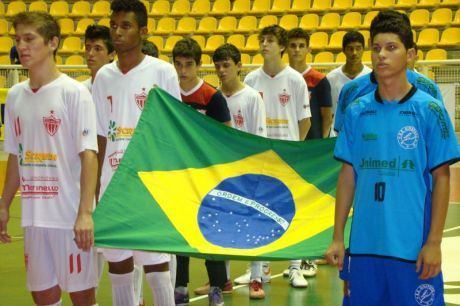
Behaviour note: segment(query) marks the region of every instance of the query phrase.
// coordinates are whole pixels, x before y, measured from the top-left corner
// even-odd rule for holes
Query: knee
[[[117,262],[108,262],[109,270],[110,273],[115,274],[124,274],[132,272],[134,268],[134,264],[133,257],[131,257],[124,260]]]

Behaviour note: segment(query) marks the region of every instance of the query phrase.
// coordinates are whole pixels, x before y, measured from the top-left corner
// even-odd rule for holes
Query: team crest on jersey
[[[282,106],[284,106],[288,104],[290,100],[291,95],[288,94],[285,88],[282,93],[277,96],[279,96],[279,100]]]
[[[234,115],[233,116],[234,121],[236,126],[238,127],[242,127],[244,123],[244,119],[242,115],[240,110],[239,109],[238,114]]]
[[[43,123],[47,132],[50,136],[54,136],[58,130],[60,126],[61,122],[61,119],[56,118],[54,115],[54,111],[50,111],[50,116],[48,117],[43,117]]]
[[[428,284],[422,284],[417,287],[414,293],[414,296],[417,303],[422,306],[430,306],[433,304],[435,297],[435,289],[432,285]]]
[[[143,110],[147,96],[146,91],[145,93],[145,88],[142,88],[142,92],[139,94],[135,94],[135,99],[136,103],[140,110]]]
[[[398,142],[400,146],[404,149],[415,149],[417,146],[419,139],[419,134],[415,127],[411,126],[407,126],[405,127],[404,127],[398,132],[397,137]]]
[[[108,158],[109,164],[113,171],[117,170],[118,167],[120,163],[124,152],[122,151],[115,151],[115,152],[108,156]]]

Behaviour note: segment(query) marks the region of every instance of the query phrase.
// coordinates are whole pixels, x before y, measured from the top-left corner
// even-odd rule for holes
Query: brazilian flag
[[[273,140],[251,135],[226,126],[205,116],[177,100],[159,88],[150,90],[147,102],[132,139],[119,166],[94,213],[96,246],[156,251],[219,259],[248,259],[255,257],[262,259],[277,260],[321,257],[331,240],[334,214],[335,188],[338,173],[341,165],[333,159],[334,139],[300,142]]]

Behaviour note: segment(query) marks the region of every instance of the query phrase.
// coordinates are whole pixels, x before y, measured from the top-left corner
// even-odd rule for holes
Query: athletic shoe
[[[195,289],[194,292],[197,295],[206,295],[209,293],[210,285],[208,281],[204,286],[200,287]],[[230,280],[228,280],[225,284],[223,289],[222,290],[223,294],[228,294],[232,293],[233,289],[232,281]]]
[[[209,306],[223,306],[224,304],[223,296],[222,291],[220,288],[216,287],[210,287],[210,292],[209,290],[208,296]]]
[[[289,281],[292,286],[296,288],[305,288],[309,285],[308,284],[307,280],[303,277],[302,272],[298,269],[294,269],[296,268],[292,269],[291,269],[289,277],[290,278]]]
[[[265,298],[265,294],[264,292],[262,283],[256,280],[252,280],[249,286],[249,295],[250,299],[263,299]]]
[[[247,272],[234,280],[235,284],[248,284],[252,281],[250,279],[251,273],[251,269],[249,268],[245,271]],[[267,283],[271,281],[271,270],[269,266],[263,266],[262,269],[262,281],[263,283]]]
[[[302,261],[301,266],[301,271],[304,277],[312,277],[316,275],[317,273],[318,268],[317,266],[314,262],[310,260],[305,260],[307,261]],[[290,271],[290,269],[285,269],[283,272],[283,276],[285,277],[289,277]]]
[[[312,277],[316,275],[317,273],[318,268],[316,264],[311,260],[303,260],[301,264],[301,270],[304,277]]]
[[[188,293],[183,294],[175,290],[174,292],[175,302],[176,306],[185,306],[189,304],[189,297]]]

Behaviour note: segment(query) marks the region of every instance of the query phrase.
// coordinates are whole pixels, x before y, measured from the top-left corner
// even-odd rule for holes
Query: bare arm
[[[344,245],[344,231],[347,219],[353,202],[355,187],[354,172],[352,166],[344,163],[340,172],[337,185],[336,198],[333,240],[325,255],[328,262],[332,265],[338,265],[339,269],[342,271],[344,254],[345,250]]]
[[[431,225],[427,240],[420,253],[419,254],[416,265],[416,271],[419,272],[423,265],[423,270],[419,278],[422,279],[428,279],[436,276],[441,270],[441,243],[448,207],[448,203],[450,187],[450,173],[449,166],[446,164],[436,169],[432,172],[433,181],[432,204]]]
[[[299,136],[299,140],[301,141],[305,140],[307,134],[311,126],[310,118],[306,118],[299,121],[298,120]]]
[[[324,138],[328,138],[329,136],[330,131],[332,123],[332,107],[320,107],[320,111],[322,119],[322,137]]]
[[[80,193],[80,205],[74,229],[75,235],[75,239],[77,246],[85,251],[89,250],[94,242],[94,226],[92,218],[93,205],[94,203],[97,178],[97,157],[96,152],[89,150],[85,150],[79,154],[81,162]]]
[[[9,220],[9,209],[13,199],[18,189],[20,184],[20,180],[17,156],[9,153],[7,164],[5,183],[1,199],[0,200],[0,241],[4,243],[11,242],[11,238],[7,231],[7,224]]]
[[[98,203],[100,194],[100,181],[102,170],[103,163],[105,155],[107,140],[107,138],[99,135],[97,136],[98,148],[98,152],[97,156],[98,166],[96,191],[95,196],[96,194],[96,203]]]

